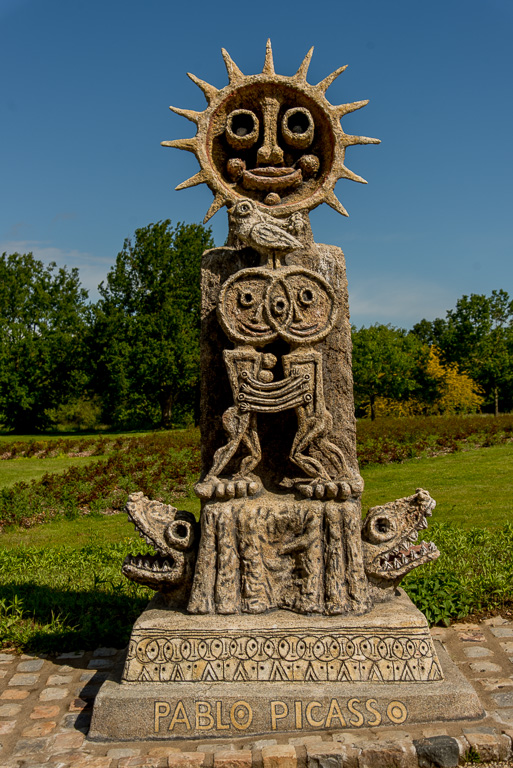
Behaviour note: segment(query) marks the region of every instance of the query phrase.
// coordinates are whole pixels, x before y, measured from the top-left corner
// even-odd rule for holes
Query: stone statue
[[[176,189],[206,183],[215,195],[205,221],[224,205],[228,208],[229,232],[226,246],[205,252],[202,263],[201,407],[202,473],[195,487],[202,506],[199,524],[191,514],[134,493],[127,503],[128,516],[157,554],[126,557],[122,573],[159,593],[134,625],[121,679],[106,681],[96,699],[90,739],[227,737],[270,732],[355,727],[480,716],[482,710],[474,692],[445,656],[443,668],[424,617],[397,586],[411,569],[435,559],[439,554],[435,544],[417,540],[436,504],[425,490],[370,510],[362,523],[361,500],[363,485],[357,462],[351,363],[351,341],[344,255],[338,247],[314,243],[308,213],[323,202],[347,216],[333,189],[339,178],[365,182],[345,166],[345,148],[357,144],[376,144],[379,140],[345,134],[339,119],[368,103],[363,101],[333,106],[326,100],[326,89],[346,68],[342,67],[314,86],[306,81],[312,50],[291,78],[275,74],[270,42],[261,74],[246,77],[223,50],[230,83],[220,90],[190,74],[209,102],[203,113],[171,108],[197,125],[196,137],[162,143],[195,153],[201,170]]]
[[[339,178],[365,182],[344,165],[347,145],[380,143],[376,140],[343,132],[339,118],[366,105],[366,100],[333,107],[324,96],[328,87],[346,68],[342,67],[314,86],[306,82],[311,50],[293,77],[276,75],[269,41],[262,74],[246,77],[223,50],[230,83],[220,90],[192,76],[209,103],[204,113],[172,108],[198,125],[196,137],[162,143],[194,152],[202,169],[177,189],[207,182],[216,197],[204,220],[225,204],[229,211],[228,245],[203,254],[202,413],[203,476],[194,488],[202,501],[201,530],[183,514],[135,495],[128,503],[128,515],[160,554],[152,560],[127,558],[124,574],[166,594],[169,604],[186,606],[189,613],[260,613],[280,607],[303,613],[362,614],[394,593],[392,589],[409,570],[438,556],[434,544],[415,544],[420,526],[435,504],[424,490],[379,512],[383,533],[368,518],[362,530],[360,498],[364,485],[357,466],[352,390],[350,333],[344,259],[341,249],[314,243],[307,212],[324,201],[347,216],[333,189]],[[394,559],[373,554],[374,549],[394,551],[403,539],[399,569]],[[180,527],[184,534],[180,541],[174,533]]]

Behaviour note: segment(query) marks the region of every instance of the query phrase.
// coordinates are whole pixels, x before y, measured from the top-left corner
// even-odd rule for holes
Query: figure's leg
[[[298,429],[289,455],[290,459],[308,475],[312,477],[318,477],[329,481],[330,477],[322,465],[320,461],[304,453],[309,447],[324,431],[324,420],[314,415],[306,417],[305,408],[301,406],[296,409],[298,420]]]
[[[237,450],[243,437],[247,430],[250,420],[251,412],[241,413],[235,405],[226,410],[223,416],[223,426],[231,439],[223,446],[215,452],[214,457],[213,464],[207,475],[206,479],[217,476],[226,466]]]
[[[260,443],[257,430],[256,417],[256,413],[251,413],[249,424],[249,427],[242,437],[242,441],[251,454],[243,459],[240,466],[240,474],[244,477],[256,467],[260,461],[262,456]]]

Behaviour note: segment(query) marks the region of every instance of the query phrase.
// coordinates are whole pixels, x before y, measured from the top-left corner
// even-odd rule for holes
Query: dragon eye
[[[227,119],[225,134],[229,144],[236,149],[243,149],[251,147],[257,140],[259,132],[259,122],[257,116],[250,110],[239,109],[231,112]]]
[[[312,116],[308,109],[301,107],[296,107],[286,111],[282,119],[282,133],[285,140],[289,145],[295,148],[306,148],[312,143],[314,135],[314,124]]]
[[[381,511],[374,515],[371,510],[364,523],[363,531],[368,541],[375,544],[383,543],[389,541],[395,536],[397,528],[397,524],[394,518],[386,514]]]

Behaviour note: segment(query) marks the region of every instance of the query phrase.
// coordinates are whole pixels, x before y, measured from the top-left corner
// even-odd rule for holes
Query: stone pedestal
[[[404,592],[392,603],[378,605],[366,616],[314,617],[279,611],[259,616],[200,616],[168,611],[158,596],[135,623],[121,680],[106,680],[97,696],[89,738],[99,740],[230,738],[264,734],[386,726],[396,724],[479,718],[483,713],[477,695],[441,647],[435,648],[424,616],[415,608]]]

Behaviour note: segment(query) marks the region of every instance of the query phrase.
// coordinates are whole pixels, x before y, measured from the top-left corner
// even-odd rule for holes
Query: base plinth
[[[440,647],[435,650],[425,618],[402,591],[395,600],[377,606],[366,616],[304,616],[280,610],[262,615],[199,616],[165,610],[158,595],[135,623],[121,680],[106,680],[96,699],[89,738],[99,740],[183,739],[242,737],[256,734],[348,729],[476,718],[484,715],[477,694]]]

